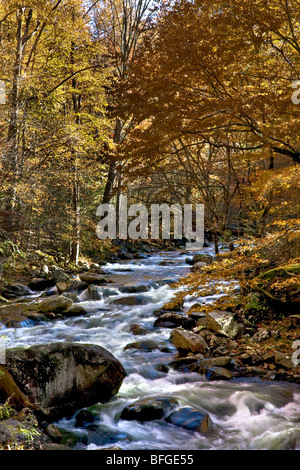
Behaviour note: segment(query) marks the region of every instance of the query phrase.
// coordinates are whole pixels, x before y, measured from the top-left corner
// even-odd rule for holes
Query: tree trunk
[[[117,173],[117,162],[113,160],[111,160],[109,165],[109,169],[105,188],[102,202],[103,204],[110,203],[111,198],[112,196],[112,192]],[[115,124],[114,137],[113,139],[115,144],[121,143],[123,138],[122,132],[123,130],[123,122],[118,118],[117,117]]]

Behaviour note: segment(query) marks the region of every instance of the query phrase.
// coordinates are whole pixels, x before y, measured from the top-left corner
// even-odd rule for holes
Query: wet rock
[[[224,356],[225,357],[218,357],[203,359],[201,362],[201,364],[205,367],[213,367],[217,366],[224,367],[230,367],[230,365],[232,361],[231,357],[227,356],[228,357]]]
[[[207,263],[202,261],[197,261],[199,262],[194,263],[191,269],[191,272],[196,272],[201,270],[201,268],[207,265]]]
[[[86,273],[81,273],[79,276],[80,280],[87,283],[87,284],[91,284],[100,285],[105,284],[108,282],[106,278],[101,274],[96,273],[92,272],[84,272]]]
[[[81,408],[99,402],[105,402],[117,393],[126,374],[121,364],[111,353],[99,346],[73,343],[60,342],[33,346],[26,348],[22,347],[6,350],[6,363],[2,370],[10,375],[18,386],[21,396],[25,396],[29,403],[38,404],[38,408],[48,422],[56,420],[69,415]],[[3,389],[0,379],[0,394],[10,393],[8,389]]]
[[[169,414],[172,409],[177,405],[178,401],[174,398],[167,398],[164,397],[160,398],[147,398],[136,401],[132,404],[123,409],[120,419],[127,420],[136,420],[141,422],[150,421],[158,419],[161,419]]]
[[[130,283],[127,283],[120,287],[120,292],[125,293],[143,293],[149,291],[150,287],[150,285]]]
[[[95,421],[95,416],[92,412],[88,411],[90,410],[82,409],[75,415],[75,419],[76,425],[77,426],[81,427],[87,424],[91,423]]]
[[[50,266],[49,269],[49,275],[51,279],[55,284],[65,281],[69,281],[70,279],[69,277],[62,269],[55,266]]]
[[[232,379],[232,375],[230,371],[227,369],[223,367],[215,366],[206,366],[205,364],[201,364],[199,368],[198,372],[204,374],[208,380],[228,380]]]
[[[190,372],[195,370],[199,364],[199,359],[195,356],[188,356],[184,357],[180,357],[168,363],[166,372],[169,369],[173,369],[178,370],[182,372]],[[200,360],[204,358],[204,355],[199,355],[201,356]]]
[[[172,342],[179,352],[187,353],[189,352],[196,353],[200,353],[204,354],[208,352],[209,348],[205,340],[201,336],[197,334],[180,328],[177,328],[171,332],[170,341]]]
[[[93,286],[91,285],[81,293],[80,298],[85,301],[88,300],[92,300],[94,301],[101,300],[103,296],[102,292],[101,292],[97,286]]]
[[[154,321],[154,325],[155,327],[159,327],[172,328],[181,327],[184,329],[190,330],[196,326],[196,321],[191,318],[189,318],[185,316],[175,312],[168,312],[159,316],[155,322]]]
[[[73,305],[65,311],[63,312],[64,314],[64,316],[70,317],[83,316],[87,314],[87,313],[86,309],[79,305]]]
[[[122,297],[115,299],[114,299],[110,302],[115,305],[129,306],[146,305],[148,302],[146,298],[142,296],[125,296],[127,297]]]
[[[71,280],[58,282],[56,285],[58,293],[61,294],[65,292],[67,292],[82,291],[88,287],[88,283],[87,283],[83,281],[79,281],[75,279]]]
[[[194,264],[198,262],[202,262],[206,264],[211,264],[213,261],[213,257],[211,255],[203,254],[197,254],[193,256],[192,260],[193,264]]]
[[[176,264],[178,262],[175,260],[163,260],[157,264],[159,265],[157,266],[172,266]]]
[[[6,305],[0,308],[0,323],[1,323],[8,327],[15,328],[24,326],[24,322],[28,322],[30,318],[34,318],[35,314],[38,320],[38,314],[32,311],[29,311],[27,306],[24,304],[14,304],[12,305]]]
[[[140,325],[138,324],[132,324],[129,329],[132,334],[137,335],[144,335],[148,333],[148,331]]]
[[[145,341],[140,341],[127,344],[124,349],[124,351],[130,349],[134,349],[141,350],[145,352],[149,352],[153,350],[159,349],[159,345],[154,341],[150,340],[143,340]]]
[[[42,301],[35,305],[36,310],[39,312],[44,313],[48,312],[59,313],[64,312],[69,309],[73,305],[73,301],[70,299],[62,295],[53,295],[42,300]]]
[[[32,292],[29,287],[22,284],[11,284],[9,285],[5,285],[0,291],[1,296],[2,296],[7,299],[13,299],[18,297],[25,296],[32,294]]]
[[[53,287],[55,286],[55,282],[51,279],[47,279],[38,277],[34,277],[29,283],[29,288],[33,291],[43,291],[48,288]]]
[[[205,313],[205,315],[197,319],[197,326],[202,326],[202,327],[212,331],[215,332],[221,331],[222,329],[221,325],[210,315],[207,313]]]
[[[194,432],[196,431],[202,434],[206,434],[210,432],[212,428],[212,421],[209,415],[205,412],[199,411],[189,407],[184,407],[171,413],[166,420],[176,426],[182,427],[189,430]]]
[[[105,275],[105,270],[99,266],[94,265],[96,264],[91,264],[93,265],[90,265],[89,273],[95,273]]]

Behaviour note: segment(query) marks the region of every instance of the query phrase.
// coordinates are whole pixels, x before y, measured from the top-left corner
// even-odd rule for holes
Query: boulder
[[[171,328],[181,327],[188,330],[194,328],[196,325],[196,321],[191,318],[189,318],[185,316],[175,312],[169,312],[161,315],[160,315],[154,323],[155,328],[156,327],[160,327]]]
[[[189,407],[185,407],[177,410],[171,413],[168,418],[167,421],[171,423],[176,426],[182,427],[189,430],[202,434],[206,434],[211,431],[212,425],[212,421],[209,415],[204,411],[200,411]]]
[[[127,344],[124,348],[124,351],[130,349],[134,349],[141,350],[145,352],[149,352],[153,350],[159,349],[159,346],[155,341],[151,340],[143,340],[145,341],[140,341]]]
[[[207,344],[205,340],[201,336],[196,333],[191,332],[180,328],[177,328],[172,331],[170,338],[171,343],[172,342],[179,352],[187,353],[190,352],[195,353],[193,354],[199,353],[203,354],[207,353],[209,349]]]
[[[149,302],[148,301],[145,297],[137,295],[133,296],[129,296],[117,298],[112,300],[110,303],[115,304],[113,305],[130,306],[145,305]]]
[[[204,374],[207,379],[210,380],[228,380],[232,379],[232,375],[230,371],[227,369],[223,367],[215,366],[208,366],[202,363],[199,368],[198,371],[200,374]]]
[[[103,296],[103,294],[99,289],[97,286],[93,286],[91,285],[80,294],[80,298],[85,301],[88,300],[92,300],[96,301],[97,300],[101,300]]]
[[[32,292],[29,287],[22,284],[8,284],[10,285],[6,285],[2,288],[0,293],[4,298],[9,299],[13,299],[17,297],[26,296],[32,294]]]
[[[133,282],[129,282],[120,287],[120,291],[123,293],[143,293],[149,291],[151,286],[146,284],[137,284]]]
[[[88,283],[74,279],[70,279],[70,280],[61,281],[56,284],[57,290],[59,294],[66,292],[82,291],[88,287]]]
[[[73,305],[73,301],[70,299],[62,295],[54,295],[44,299],[36,305],[35,306],[37,311],[42,313],[51,312],[55,313],[59,313],[63,312],[67,310]]]
[[[95,345],[60,342],[32,346],[28,348],[20,347],[7,350],[5,367],[1,366],[3,371],[11,377],[19,390],[20,400],[25,396],[27,402],[37,406],[47,422],[54,421],[72,414],[79,409],[100,402],[106,402],[117,393],[126,374],[122,365],[112,354],[100,346]],[[1,379],[0,384],[0,397],[7,399],[7,394],[10,390],[3,388]]]
[[[193,265],[195,265],[195,263],[201,262],[207,264],[211,264],[213,261],[213,257],[211,255],[203,254],[197,254],[193,256],[192,261]]]
[[[64,316],[70,317],[83,316],[87,314],[87,312],[84,307],[83,307],[79,305],[73,305],[65,311],[63,312]]]
[[[84,272],[79,275],[80,280],[87,283],[87,284],[91,284],[100,285],[105,284],[108,282],[105,277],[101,274],[94,272]]]
[[[136,420],[141,422],[154,420],[161,419],[167,415],[175,406],[179,402],[174,398],[161,397],[163,398],[146,398],[138,400],[133,403],[125,408],[123,410],[121,414],[120,419],[127,420]]]
[[[140,325],[138,324],[132,324],[131,326],[130,324],[129,331],[134,335],[144,335],[148,333],[148,331]]]
[[[199,261],[194,264],[193,265],[191,269],[192,272],[196,272],[201,270],[201,268],[207,265],[207,263],[202,261]]]
[[[45,320],[45,317],[39,313],[29,310],[28,306],[24,304],[20,304],[16,303],[11,305],[6,305],[0,308],[0,324],[3,324],[8,327],[12,328],[16,328],[24,326],[24,323],[30,320],[34,320],[38,321],[41,320]]]
[[[29,283],[29,288],[33,291],[42,291],[50,287],[54,287],[55,286],[55,282],[51,279],[39,278],[41,277],[34,277]]]
[[[69,281],[70,279],[69,277],[62,269],[55,266],[51,266],[50,268],[49,266],[49,273],[51,280],[56,284],[65,281]]]
[[[205,315],[198,318],[197,321],[197,326],[201,326],[204,328],[214,332],[218,332],[218,331],[222,330],[222,328],[220,324],[210,315],[207,313],[205,313]]]

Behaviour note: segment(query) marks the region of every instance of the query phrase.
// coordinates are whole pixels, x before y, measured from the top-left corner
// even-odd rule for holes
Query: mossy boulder
[[[17,391],[20,401],[25,400],[37,408],[46,421],[51,422],[72,414],[79,409],[100,402],[106,402],[117,393],[126,374],[120,362],[108,351],[100,346],[95,345],[61,342],[31,346],[27,348],[21,347],[6,350],[6,362],[1,371],[10,378],[10,382]],[[7,381],[0,379],[0,397],[2,402],[8,398],[7,394],[11,392],[11,387],[3,387]]]

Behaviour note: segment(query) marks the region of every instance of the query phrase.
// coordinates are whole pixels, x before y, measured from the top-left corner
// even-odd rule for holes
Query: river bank
[[[79,267],[77,273],[70,273],[59,267],[54,271],[49,265],[47,274],[43,264],[35,275],[41,276],[44,271],[46,276],[32,278],[25,287],[29,287],[33,279],[55,280],[56,284],[39,291],[26,292],[30,298],[30,310],[24,293],[4,301],[0,310],[14,310],[18,302],[18,317],[3,330],[8,339],[8,347],[62,341],[100,344],[114,354],[123,365],[127,373],[117,397],[111,402],[86,410],[86,421],[76,421],[76,417],[65,418],[58,424],[62,437],[52,437],[52,444],[65,445],[67,434],[76,448],[106,447],[115,442],[126,448],[150,448],[166,444],[166,436],[172,429],[173,448],[181,448],[180,439],[193,432],[166,420],[174,412],[187,407],[199,412],[204,409],[214,424],[207,436],[198,432],[193,446],[200,444],[211,448],[215,445],[213,435],[220,420],[228,423],[229,415],[237,417],[239,406],[231,406],[234,393],[242,387],[252,405],[246,407],[251,416],[268,413],[268,404],[275,399],[268,396],[265,405],[254,405],[264,389],[277,390],[276,394],[287,393],[289,406],[294,403],[299,382],[299,370],[291,363],[292,343],[297,337],[297,316],[280,320],[272,318],[252,323],[253,312],[249,307],[249,296],[247,316],[238,287],[234,296],[226,297],[226,288],[221,295],[200,295],[195,299],[186,299],[185,304],[174,310],[165,309],[174,294],[170,284],[191,272],[193,255],[172,247],[170,252],[153,251],[137,259],[129,257],[104,264],[94,263]],[[160,420],[140,421],[135,413],[133,420],[120,419],[125,409],[141,398],[146,401],[138,404],[138,410],[159,409],[162,414]],[[212,402],[202,397],[201,408],[191,389],[205,391],[206,386],[215,393]],[[145,444],[145,432],[150,427],[153,433],[154,422],[159,434],[163,431],[162,443],[154,439]],[[157,399],[175,399],[175,407],[167,405],[168,413],[164,411],[165,404],[148,403],[153,396]],[[218,411],[215,399],[222,391],[224,404]],[[205,255],[212,256],[212,249],[205,248]],[[232,411],[221,413],[229,407]],[[13,284],[19,285],[20,278]],[[62,304],[62,298],[69,300]]]

